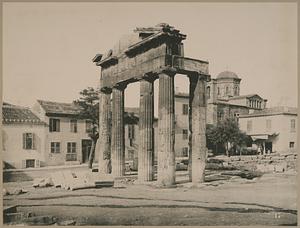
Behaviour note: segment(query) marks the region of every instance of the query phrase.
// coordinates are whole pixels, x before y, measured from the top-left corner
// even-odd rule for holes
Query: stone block
[[[25,216],[23,212],[17,212],[13,213],[8,213],[4,214],[3,220],[4,218],[4,223],[14,223],[21,222],[24,218]]]
[[[56,223],[57,219],[53,216],[34,216],[36,217],[32,217],[24,219],[24,223],[27,225],[51,225],[55,223]]]
[[[287,163],[285,162],[283,163],[281,163],[274,165],[274,168],[275,172],[285,172],[287,169]]]
[[[3,209],[3,214],[12,213],[16,213],[17,211],[17,206],[15,205],[11,205],[9,206],[4,206]]]

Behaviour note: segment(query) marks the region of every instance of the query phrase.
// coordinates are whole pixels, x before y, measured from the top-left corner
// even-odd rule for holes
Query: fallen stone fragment
[[[74,220],[67,220],[59,222],[58,221],[57,225],[66,226],[71,226],[76,224],[76,221]]]
[[[63,182],[64,182],[64,177],[62,173],[63,172],[53,172],[55,173],[51,173],[51,178],[54,186],[57,187],[61,187]]]
[[[45,177],[47,178],[38,178],[34,179],[33,186],[33,187],[37,188],[35,187],[45,187],[52,186],[53,184],[52,179],[49,177]]]
[[[10,195],[18,195],[23,194],[28,192],[29,191],[24,189],[18,188],[15,189],[7,193]]]
[[[4,219],[4,223],[14,223],[21,222],[25,217],[24,213],[22,212],[16,212],[14,213],[10,213],[4,214],[3,219]]]
[[[57,219],[53,216],[35,216],[33,217],[29,217],[31,218],[24,219],[24,223],[27,225],[51,225],[55,223],[56,223]]]

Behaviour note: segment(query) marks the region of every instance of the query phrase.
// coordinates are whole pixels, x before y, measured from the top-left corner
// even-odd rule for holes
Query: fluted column
[[[159,108],[158,137],[158,172],[157,176],[158,184],[164,186],[171,186],[175,184],[175,153],[174,149],[175,135],[175,130],[174,121],[175,117],[174,112],[174,73],[170,72],[163,72],[159,74]]]
[[[111,149],[110,142],[111,129],[110,128],[110,104],[111,90],[107,90],[103,91],[100,91],[99,96],[99,167],[98,169],[100,173],[104,173],[105,174],[109,173],[109,169],[111,156],[110,149]]]
[[[112,90],[112,137],[111,142],[112,164],[112,173],[114,177],[117,177],[124,176],[125,172],[125,150],[124,127],[124,92],[125,86],[117,86],[119,87],[114,87]]]
[[[206,85],[206,77],[199,75],[192,75],[188,78],[190,78],[190,108],[191,116],[190,121],[192,122],[191,127],[191,132],[192,136],[191,143],[191,152],[192,150],[191,158],[191,163],[192,167],[190,175],[191,175],[191,179],[193,183],[199,183],[204,182],[205,174],[206,152],[206,90],[205,92]]]
[[[153,127],[154,109],[153,79],[144,79],[140,81],[140,100],[139,123],[139,137],[140,143],[139,141],[138,164],[138,179],[140,182],[149,181],[153,181],[153,170],[154,148],[154,131]]]

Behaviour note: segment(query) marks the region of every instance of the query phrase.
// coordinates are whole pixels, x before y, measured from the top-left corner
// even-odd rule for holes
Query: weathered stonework
[[[192,168],[190,173],[191,177],[190,178],[193,183],[197,183],[204,182],[205,171],[206,153],[206,119],[206,78],[199,75],[190,75],[190,111],[191,115],[190,119],[191,123],[191,132],[192,136],[191,143],[191,160]]]
[[[154,148],[154,130],[153,126],[154,112],[154,96],[153,79],[145,79],[140,81],[140,101],[139,124],[139,130],[140,140],[138,158],[138,179],[140,182],[149,181],[153,181],[153,170]]]
[[[159,137],[158,166],[158,184],[164,186],[171,186],[175,184],[175,150],[174,152],[175,129],[174,122],[175,118],[174,111],[174,73],[170,72],[163,72],[159,74],[159,120],[158,125]]]
[[[111,157],[110,150],[111,150],[110,146],[110,137],[111,133],[110,124],[110,111],[111,104],[110,106],[111,91],[106,91],[108,92],[100,92],[99,95],[99,144],[101,145],[99,148],[99,172],[101,173],[105,173],[105,174],[109,173],[109,165]]]
[[[114,49],[110,50],[103,60],[101,54],[96,55],[93,61],[101,68],[101,78],[100,91],[112,90],[112,119],[111,142],[112,172],[115,177],[119,177],[125,175],[124,142],[124,89],[129,83],[140,81],[140,112],[139,133],[140,141],[138,159],[138,179],[143,182],[153,180],[154,135],[153,124],[153,81],[159,77],[159,110],[158,133],[158,171],[157,180],[159,185],[168,187],[175,184],[175,153],[174,148],[175,138],[174,79],[175,73],[195,76],[197,80],[192,80],[191,91],[192,98],[190,102],[191,115],[190,130],[190,156],[192,160],[190,164],[191,178],[194,182],[203,181],[204,176],[206,144],[205,133],[205,114],[206,108],[205,99],[205,81],[210,79],[208,72],[208,62],[184,57],[183,41],[187,36],[167,24],[160,24],[150,28],[137,28],[131,38],[126,40],[120,40]],[[100,129],[102,135],[100,147],[105,147],[100,150],[101,158],[108,148],[107,141],[107,124],[108,118],[100,117],[100,123],[106,126]],[[107,102],[107,98],[100,96],[101,108],[100,113],[107,113],[106,107],[102,106]]]
[[[112,90],[112,132],[111,145],[112,167],[112,173],[114,177],[117,177],[124,176],[125,172],[125,151],[124,128],[124,91],[125,87],[121,87],[117,86],[119,87],[114,87]]]

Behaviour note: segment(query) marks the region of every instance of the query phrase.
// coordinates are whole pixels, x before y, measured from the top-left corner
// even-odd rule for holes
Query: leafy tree
[[[207,135],[208,141],[215,145],[220,144],[224,145],[227,157],[228,155],[229,157],[229,149],[232,147],[239,147],[246,143],[247,137],[247,135],[240,130],[238,126],[238,123],[234,120],[236,119],[229,118],[219,123],[215,126],[210,126],[207,130]]]
[[[90,128],[88,132],[88,134],[92,141],[92,143],[89,156],[88,166],[91,170],[94,159],[96,144],[99,137],[99,131],[98,133],[99,125],[99,91],[91,87],[86,88],[80,92],[80,98],[78,99],[73,102],[81,107],[82,107],[80,114],[79,113],[80,118],[89,120],[90,122]]]

